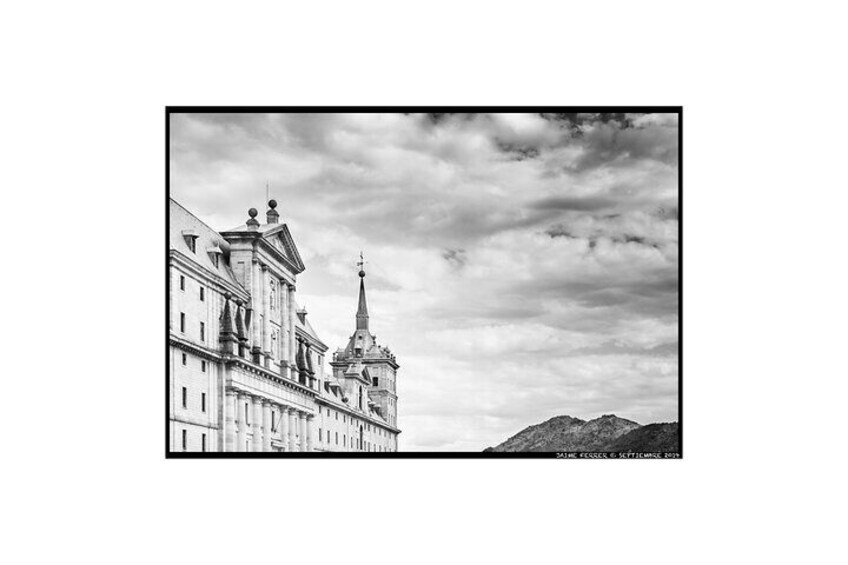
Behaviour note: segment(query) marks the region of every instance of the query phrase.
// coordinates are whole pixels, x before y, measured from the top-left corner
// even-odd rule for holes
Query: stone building
[[[365,272],[360,270],[360,293],[355,332],[347,346],[333,354],[332,372],[324,371],[327,347],[315,332],[305,310],[296,303],[296,278],[305,268],[286,223],[280,223],[275,201],[270,200],[264,225],[256,219],[257,211],[251,208],[246,223],[218,234],[171,198],[169,230],[169,449],[173,452],[189,451],[276,452],[307,451],[396,452],[398,435],[395,381],[398,364],[388,348],[378,346],[369,331],[364,282]]]

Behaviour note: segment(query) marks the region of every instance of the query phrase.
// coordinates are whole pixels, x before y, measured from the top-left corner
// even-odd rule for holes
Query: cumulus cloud
[[[372,331],[395,352],[401,365],[398,384],[401,448],[409,450],[478,450],[500,442],[524,427],[562,413],[587,418],[610,412],[644,423],[677,419],[678,269],[677,115],[585,114],[184,114],[171,116],[171,195],[219,231],[244,223],[250,206],[264,211],[266,181],[308,267],[298,280],[298,300],[307,306],[315,328],[332,348],[344,344],[353,329],[358,283],[355,263],[360,249],[365,250]]]

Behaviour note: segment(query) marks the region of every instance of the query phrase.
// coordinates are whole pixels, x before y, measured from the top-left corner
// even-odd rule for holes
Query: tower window
[[[206,393],[202,393],[201,398],[201,404],[202,412],[206,413]]]
[[[180,331],[185,334],[185,315],[184,313],[180,313]]]
[[[189,249],[194,253],[196,253],[196,238],[194,237],[189,237],[186,239]]]
[[[199,293],[200,301],[205,301],[205,289],[202,287],[200,287]]]
[[[187,365],[187,357],[186,353],[182,353],[182,365],[185,366]]]
[[[206,435],[204,432],[202,435],[202,451],[205,452],[206,450]]]
[[[378,386],[378,377],[374,377],[373,380],[373,386]]]
[[[200,322],[200,339],[201,341],[205,341],[205,324],[204,322]]]
[[[187,450],[187,430],[183,429],[185,430],[182,430],[182,450],[185,451]]]
[[[180,290],[184,291],[185,289],[185,277],[181,275],[180,278]]]
[[[201,364],[202,372],[206,372],[206,361],[201,361]]]
[[[219,267],[219,258],[218,254],[214,253],[210,254],[213,265],[217,268]]]
[[[186,387],[182,387],[182,406],[183,408],[187,408],[187,389]]]

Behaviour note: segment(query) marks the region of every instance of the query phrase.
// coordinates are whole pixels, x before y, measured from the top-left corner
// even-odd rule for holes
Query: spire
[[[359,274],[360,280],[360,286],[358,308],[356,316],[356,330],[368,330],[368,314],[365,294],[364,279],[365,275],[364,268],[365,263],[362,252],[360,252],[360,260],[357,264],[360,268]]]

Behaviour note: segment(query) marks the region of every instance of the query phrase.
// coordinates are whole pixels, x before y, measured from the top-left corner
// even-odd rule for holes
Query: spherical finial
[[[365,276],[365,274],[364,270],[360,270],[359,273],[358,273],[361,278],[364,278]]]
[[[271,209],[275,209],[277,205],[277,204],[276,200],[272,199],[270,200],[269,200],[268,204]]]
[[[250,208],[248,212],[248,213],[251,218],[255,218],[257,216],[258,212],[255,208]]]

